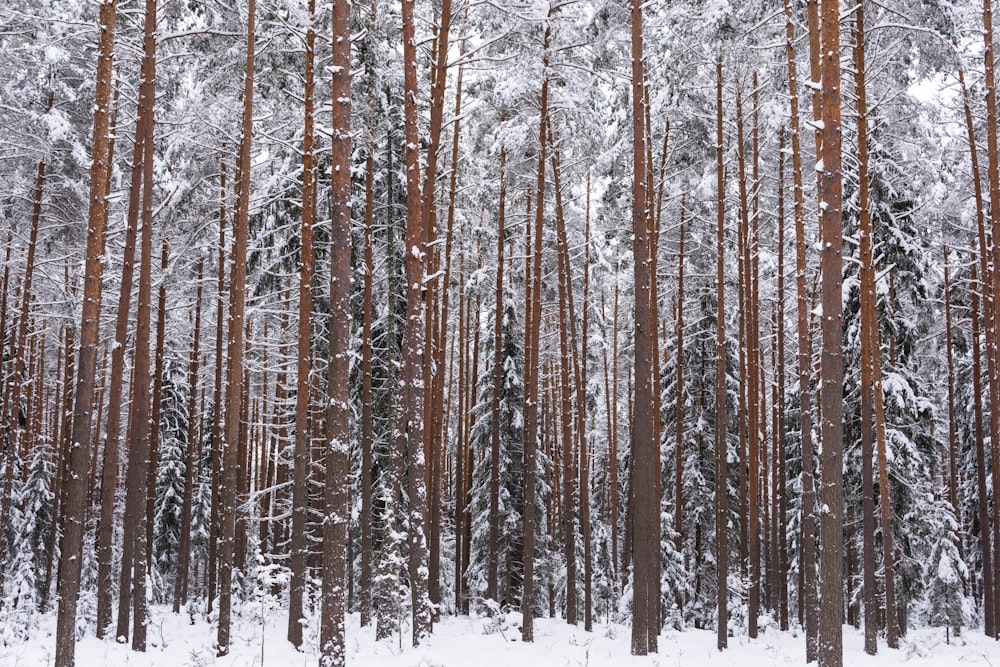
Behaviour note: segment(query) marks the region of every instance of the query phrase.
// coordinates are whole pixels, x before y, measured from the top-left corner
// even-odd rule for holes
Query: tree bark
[[[486,598],[498,602],[499,521],[499,477],[500,455],[500,412],[503,376],[503,291],[504,269],[506,180],[505,168],[506,160],[506,149],[502,145],[500,154],[499,205],[497,235],[497,265],[495,287],[493,383],[491,414],[490,470],[489,489],[489,536],[487,562],[487,585]]]
[[[632,446],[634,514],[632,654],[639,656],[657,652],[660,562],[660,548],[659,499],[657,494],[659,470],[658,444],[655,439],[655,416],[646,408],[653,404],[652,369],[655,356],[656,322],[651,319],[652,310],[651,249],[648,221],[650,200],[647,191],[646,173],[647,165],[645,129],[646,103],[644,89],[642,26],[642,8],[640,0],[631,0],[631,22],[633,165],[633,204],[632,209],[635,305],[635,355],[634,430]]]
[[[320,667],[342,667],[346,664],[344,579],[347,566],[346,553],[349,520],[348,495],[350,468],[350,417],[351,279],[351,73],[350,0],[337,0],[333,5],[332,64],[333,75],[332,94],[333,123],[331,205],[332,222],[331,235],[330,313],[329,318],[330,356],[328,367],[327,398],[325,482],[326,501],[323,537],[322,617],[320,643]]]
[[[418,130],[416,49],[413,13],[413,0],[401,0],[404,59],[404,109],[407,203],[406,246],[407,314],[404,332],[400,374],[403,385],[400,422],[397,426],[396,442],[399,449],[405,451],[408,465],[407,480],[407,493],[409,500],[408,565],[412,603],[412,625],[413,645],[418,646],[431,631],[432,618],[428,595],[427,542],[425,537],[426,491],[424,481],[424,431],[422,355],[426,354],[424,328],[426,313],[423,298],[426,252],[421,203],[418,145]]]
[[[219,617],[217,647],[218,657],[229,655],[230,645],[232,582],[236,533],[237,494],[241,484],[239,477],[240,422],[243,411],[244,378],[246,281],[246,266],[250,183],[255,43],[255,26],[256,0],[249,0],[248,9],[246,64],[244,77],[242,131],[237,164],[237,200],[234,218],[233,247],[231,259],[230,302],[228,344],[227,354],[229,362],[226,391],[226,401],[219,504],[220,533],[219,558]]]
[[[725,315],[724,231],[725,223],[725,185],[723,107],[722,59],[719,55],[716,64],[716,159],[717,183],[717,220],[716,269],[717,293],[715,371],[715,417],[714,432],[715,520],[717,587],[717,649],[721,651],[728,646],[728,493],[728,469],[726,368],[727,362]]]
[[[196,411],[196,399],[199,385],[201,320],[204,261],[199,259],[197,270],[197,286],[195,302],[194,328],[192,336],[192,349],[189,363],[188,380],[189,389],[188,402],[187,446],[185,460],[185,473],[180,536],[177,567],[174,591],[173,613],[179,613],[181,606],[186,605],[188,599],[190,566],[192,505],[195,478],[200,477],[200,461],[198,441],[199,432],[198,425],[201,419],[200,413]]]
[[[833,667],[843,664],[842,630],[843,550],[843,349],[842,274],[843,256],[841,145],[841,96],[839,0],[822,0],[821,47],[822,150],[817,168],[820,178],[820,249],[822,323],[821,390],[821,439],[820,528],[821,546],[819,569],[819,667]]]
[[[298,300],[297,373],[293,467],[289,605],[287,639],[298,649],[302,643],[303,600],[306,581],[306,559],[308,548],[306,536],[307,510],[307,470],[309,466],[310,425],[309,404],[309,373],[311,365],[311,324],[313,277],[314,269],[313,228],[315,217],[314,112],[315,4],[315,0],[308,0],[309,24],[306,32],[303,156],[302,213]]]
[[[879,326],[877,321],[870,320],[868,316],[876,311],[869,307],[869,300],[875,300],[875,276],[871,213],[869,199],[868,164],[868,132],[864,42],[864,2],[858,4],[855,17],[855,43],[853,48],[856,107],[859,194],[860,326],[861,349],[860,362],[862,472],[863,597],[865,652],[871,656],[877,653],[878,612],[876,598],[874,489],[873,480],[873,446],[874,434],[873,405],[873,358],[871,344],[871,328]]]
[[[72,667],[75,663],[75,641],[77,598],[79,594],[87,487],[86,474],[89,466],[92,405],[95,383],[103,266],[102,261],[107,201],[107,183],[110,176],[109,147],[110,106],[114,44],[114,28],[117,6],[116,0],[101,3],[99,11],[99,35],[90,179],[83,308],[81,317],[79,359],[75,391],[71,448],[66,489],[69,504],[63,518],[63,529],[60,547],[60,574],[57,585],[59,604],[57,623],[55,667]]]
[[[815,661],[817,652],[818,621],[817,612],[815,521],[814,510],[815,502],[813,468],[813,435],[811,397],[811,370],[812,347],[809,323],[809,298],[806,285],[807,264],[806,260],[805,211],[799,104],[793,16],[790,0],[785,0],[784,7],[786,18],[786,52],[789,83],[793,189],[793,210],[796,244],[797,359],[802,470],[801,477],[801,560],[800,571],[802,575],[799,603],[805,626],[807,663]],[[817,109],[814,96],[814,114]]]

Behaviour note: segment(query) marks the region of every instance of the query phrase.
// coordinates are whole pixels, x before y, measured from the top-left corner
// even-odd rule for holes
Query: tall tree
[[[726,337],[724,242],[725,212],[725,186],[722,59],[719,55],[716,64],[716,160],[717,216],[716,272],[717,296],[715,358],[715,407],[714,442],[716,563],[717,577],[717,647],[720,651],[728,647],[728,470],[726,363],[727,356]]]
[[[92,405],[95,383],[103,268],[104,238],[107,202],[107,183],[110,176],[110,145],[108,134],[110,124],[114,29],[117,10],[117,0],[102,2],[99,11],[99,34],[88,208],[83,303],[81,318],[79,356],[71,436],[74,445],[71,449],[65,493],[68,502],[63,517],[63,527],[60,545],[60,564],[57,591],[59,602],[57,621],[55,667],[73,667],[75,663],[76,615],[81,573],[88,470],[89,466]]]
[[[333,9],[333,82],[332,91],[333,125],[331,198],[332,206],[329,337],[330,343],[327,388],[325,487],[326,500],[323,537],[322,617],[320,643],[321,667],[343,667],[346,663],[344,631],[345,619],[345,586],[348,513],[347,491],[350,468],[349,377],[350,338],[351,256],[351,73],[350,0],[336,0]]]
[[[657,416],[647,409],[652,403],[652,365],[655,361],[656,323],[651,317],[651,302],[654,297],[650,277],[651,243],[648,226],[647,160],[645,131],[646,99],[644,88],[642,3],[638,0],[631,0],[631,23],[633,166],[632,206],[635,309],[634,319],[635,383],[633,418],[632,468],[633,482],[633,594],[632,653],[639,656],[656,651],[659,631],[660,531],[658,486],[659,457],[654,420]]]
[[[204,262],[201,258],[198,262],[194,322],[192,337],[192,346],[188,370],[188,414],[187,449],[185,455],[184,487],[182,505],[181,528],[174,590],[173,611],[179,613],[180,607],[188,603],[192,537],[191,532],[195,479],[200,474],[198,444],[198,423],[196,401],[199,385],[200,345]]]
[[[821,53],[822,148],[817,163],[820,182],[819,194],[821,323],[822,349],[820,372],[821,451],[820,456],[820,503],[824,510],[820,513],[819,612],[818,659],[821,667],[839,667],[843,662],[843,609],[842,600],[843,578],[843,402],[843,337],[842,278],[843,256],[841,125],[840,10],[839,0],[822,0]]]
[[[312,299],[314,265],[313,230],[315,215],[314,114],[315,0],[309,0],[309,24],[306,32],[303,149],[302,219],[301,225],[300,268],[298,291],[298,327],[296,369],[295,434],[293,461],[292,498],[292,522],[291,533],[289,607],[287,638],[296,648],[302,645],[303,602],[306,580],[306,558],[308,549],[306,531],[307,497],[307,469],[309,465],[310,418],[309,411],[309,372],[311,367]]]
[[[432,620],[428,593],[427,542],[425,537],[426,493],[424,477],[424,429],[422,356],[425,352],[424,319],[426,315],[423,291],[426,255],[423,213],[421,205],[417,95],[417,67],[413,0],[401,0],[404,71],[404,109],[407,203],[405,267],[407,286],[407,305],[400,373],[402,384],[402,399],[400,403],[400,419],[396,425],[396,447],[401,452],[405,451],[407,464],[407,493],[409,502],[408,525],[408,571],[411,592],[413,645],[417,646],[430,633]]]
[[[225,396],[224,446],[222,456],[219,513],[220,523],[219,576],[219,614],[217,648],[219,657],[228,656],[230,649],[232,591],[232,579],[235,563],[237,495],[241,482],[238,475],[241,468],[239,457],[241,422],[244,394],[245,317],[246,297],[248,228],[253,112],[256,0],[248,0],[246,61],[242,96],[243,100],[242,131],[238,155],[236,185],[237,192],[231,261],[227,359],[229,363]]]

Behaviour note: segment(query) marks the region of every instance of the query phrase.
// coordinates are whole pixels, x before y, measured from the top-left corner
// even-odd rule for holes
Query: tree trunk
[[[1000,404],[1000,351],[997,344],[998,323],[1000,323],[1000,302],[997,297],[1000,293],[1000,242],[1000,213],[1000,160],[1000,148],[998,142],[997,100],[993,43],[993,20],[991,0],[983,0],[983,11],[985,78],[985,91],[987,110],[988,181],[989,185],[992,236],[993,240],[992,284],[993,306],[992,312],[994,372],[992,414],[1000,413],[997,408]],[[1000,488],[1000,447],[992,447],[992,485],[994,489]],[[1000,517],[994,507],[993,528],[993,545],[1000,544]],[[1000,607],[1000,585],[994,585],[994,615]],[[995,619],[994,635],[1000,639],[1000,631]],[[1000,431],[1000,426],[993,431]]]
[[[972,294],[973,304],[973,352],[974,358],[981,354],[980,339],[977,332],[979,310],[974,300],[981,295],[982,328],[985,335],[989,394],[990,406],[1000,404],[995,398],[1000,392],[995,371],[995,356],[992,352],[994,336],[993,327],[993,306],[991,293],[992,279],[989,266],[990,251],[987,246],[985,208],[974,125],[968,88],[965,82],[964,70],[960,66],[958,73],[962,96],[977,214],[978,252],[973,253],[973,280],[976,281],[976,257],[979,262],[978,281]],[[981,359],[974,363],[974,376],[980,379],[974,382],[974,389],[979,391],[979,408],[976,432],[977,479],[979,492],[980,524],[980,534],[983,580],[984,631],[987,636],[996,636],[996,615],[994,605],[994,574],[992,570],[993,548],[985,496],[987,463],[983,434]],[[991,442],[1000,440],[1000,417],[995,410],[990,410],[990,432]]]
[[[200,477],[200,460],[198,442],[199,431],[198,425],[201,420],[200,413],[196,411],[196,399],[199,383],[201,315],[204,261],[199,259],[197,271],[197,287],[195,303],[194,328],[192,336],[192,349],[189,363],[188,382],[189,387],[188,404],[187,447],[185,462],[185,475],[177,569],[174,591],[173,612],[179,614],[181,606],[186,605],[188,597],[190,564],[192,507],[194,480]]]
[[[311,323],[314,258],[313,244],[315,212],[314,113],[315,0],[309,0],[308,8],[310,21],[306,36],[305,83],[305,111],[303,145],[302,217],[298,301],[297,373],[293,467],[289,605],[287,639],[298,649],[302,643],[303,600],[306,583],[306,558],[308,547],[306,538],[307,488],[307,471],[309,464],[310,417],[309,412],[309,373],[311,365]]]
[[[821,443],[820,525],[821,545],[819,575],[819,663],[821,667],[840,666],[843,661],[842,636],[843,612],[842,601],[843,579],[843,350],[842,274],[843,256],[841,146],[841,101],[839,0],[822,0],[821,45],[822,151],[817,165],[820,176],[820,241],[822,331],[821,382]]]
[[[540,368],[538,369],[541,320],[541,285],[545,176],[545,157],[547,142],[548,96],[549,88],[549,48],[552,31],[551,23],[552,9],[550,4],[543,39],[543,77],[541,82],[537,180],[535,196],[534,243],[530,258],[531,266],[530,281],[526,281],[526,286],[531,286],[526,305],[525,344],[524,463],[524,504],[522,514],[524,535],[523,544],[524,577],[521,602],[522,620],[522,641],[533,642],[534,548],[536,528],[535,506],[536,466],[536,449],[538,440]]]
[[[406,246],[407,314],[404,332],[400,374],[403,385],[400,422],[397,426],[396,443],[400,451],[405,451],[408,465],[407,480],[407,493],[409,501],[408,565],[412,603],[412,623],[413,645],[417,646],[430,633],[432,620],[428,595],[427,542],[425,538],[426,491],[424,483],[424,422],[422,380],[422,356],[425,352],[424,327],[426,314],[423,301],[424,267],[426,252],[421,203],[418,144],[418,130],[416,48],[412,0],[401,0],[404,53],[404,106],[407,203]]]
[[[725,315],[724,231],[725,221],[725,184],[723,111],[722,102],[722,59],[719,55],[716,64],[716,160],[717,182],[717,222],[716,269],[717,291],[715,374],[715,412],[714,457],[716,558],[717,582],[717,649],[721,651],[728,646],[728,512],[727,411],[726,370],[727,363]]]
[[[553,143],[552,162],[555,198],[558,247],[557,264],[559,304],[560,387],[560,420],[562,448],[562,488],[563,496],[561,520],[564,556],[566,564],[565,616],[567,623],[575,625],[577,621],[577,583],[575,517],[576,513],[575,486],[577,476],[574,466],[573,408],[572,403],[573,386],[570,373],[574,350],[570,349],[569,330],[576,325],[569,311],[572,298],[568,246],[563,208],[559,154],[554,129],[550,138]]]
[[[505,171],[506,155],[505,146],[500,148],[499,205],[497,235],[497,265],[495,287],[493,383],[491,414],[490,470],[489,491],[489,535],[487,565],[487,585],[486,598],[498,602],[499,520],[500,415],[503,375],[503,291],[504,269],[506,177]]]
[[[648,221],[650,199],[647,194],[645,123],[646,108],[642,54],[642,9],[640,0],[631,0],[632,57],[633,201],[632,211],[635,303],[635,386],[633,414],[634,433],[632,446],[634,514],[634,553],[632,641],[632,654],[640,656],[657,651],[660,562],[660,535],[658,486],[659,466],[658,444],[655,440],[655,416],[645,407],[653,404],[652,367],[655,360],[656,323],[652,318],[651,248]]]
[[[57,585],[59,604],[56,638],[55,667],[72,667],[75,663],[75,643],[77,599],[79,592],[87,489],[86,474],[89,466],[92,405],[95,381],[103,266],[102,261],[107,201],[107,182],[110,177],[109,144],[110,107],[114,45],[114,28],[117,6],[116,0],[101,3],[99,11],[99,35],[92,145],[83,307],[81,318],[79,361],[76,381],[72,433],[73,446],[69,455],[66,497],[69,503],[63,517],[63,529],[60,546],[60,574]]]
[[[211,514],[209,530],[209,542],[206,584],[207,613],[211,613],[217,591],[220,496],[220,481],[221,483],[223,414],[222,410],[223,394],[223,342],[225,326],[225,224],[226,202],[226,168],[223,160],[220,169],[220,195],[217,295],[215,326],[216,333],[215,348],[215,365],[211,441],[210,445],[211,457]]]
[[[351,73],[350,4],[348,0],[337,0],[333,5],[332,68],[334,73],[332,91],[333,127],[331,201],[331,255],[329,336],[330,344],[327,390],[325,485],[326,500],[323,537],[322,615],[320,643],[320,667],[342,667],[346,664],[344,579],[347,566],[346,553],[349,520],[348,493],[350,473],[350,400],[349,395],[351,331],[351,148]]]
[[[165,325],[166,321],[166,283],[168,263],[168,243],[165,237],[162,245],[160,286],[158,292],[157,310],[156,339],[151,413],[149,462],[147,473],[146,502],[146,524],[147,568],[151,568],[153,564],[152,549],[155,514],[156,485],[159,460],[159,446],[161,422],[161,405],[163,378]]]
[[[878,612],[876,598],[874,489],[873,484],[873,446],[874,432],[873,409],[873,358],[871,344],[871,329],[878,326],[877,320],[871,320],[867,315],[875,313],[875,309],[869,307],[869,300],[876,299],[872,226],[869,198],[868,167],[868,132],[864,42],[864,2],[856,7],[854,56],[857,136],[858,146],[859,215],[860,305],[861,370],[860,389],[861,393],[862,497],[863,566],[863,593],[865,652],[871,656],[877,653]]]
[[[811,397],[811,369],[812,347],[809,324],[809,299],[806,286],[806,252],[804,191],[798,89],[793,16],[790,0],[785,0],[784,7],[786,18],[786,52],[789,83],[793,189],[793,211],[796,245],[797,357],[802,470],[801,477],[801,550],[799,606],[805,625],[807,663],[817,660],[818,612],[816,581],[816,556],[814,510],[815,503],[813,469],[813,435]],[[814,114],[818,111],[814,94]]]
[[[243,410],[245,309],[246,301],[246,266],[250,183],[253,99],[253,82],[255,51],[255,18],[256,0],[249,0],[247,32],[246,65],[244,80],[242,130],[237,167],[237,200],[235,213],[230,288],[230,302],[228,348],[229,369],[227,378],[223,452],[222,456],[219,513],[220,522],[219,575],[219,618],[217,648],[219,658],[228,655],[230,648],[232,580],[236,534],[237,493],[241,485],[239,478],[240,421]]]

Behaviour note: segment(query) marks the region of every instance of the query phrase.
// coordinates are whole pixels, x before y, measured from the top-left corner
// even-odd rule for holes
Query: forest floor
[[[800,633],[768,629],[752,642],[745,635],[730,638],[730,648],[721,653],[715,649],[715,633],[703,630],[667,631],[660,637],[660,653],[639,659],[630,655],[630,627],[596,622],[592,634],[566,624],[560,619],[536,619],[534,644],[520,642],[519,614],[509,614],[500,622],[482,617],[447,617],[437,624],[433,636],[418,649],[411,648],[408,627],[388,641],[375,642],[373,628],[360,628],[356,613],[347,619],[348,666],[353,667],[620,667],[632,664],[652,667],[805,665],[804,640]],[[172,614],[168,606],[153,606],[146,653],[134,653],[127,645],[96,639],[90,631],[78,644],[76,664],[80,667],[205,667],[211,665],[230,667],[313,667],[319,662],[313,649],[298,653],[285,640],[286,617],[282,609],[246,606],[234,624],[232,653],[224,658],[215,658],[213,627],[200,615]],[[862,633],[845,626],[844,665],[909,665],[923,667],[942,667],[979,665],[1000,667],[1000,644],[979,632],[970,630],[946,643],[943,629],[912,629],[898,650],[888,650],[880,641],[880,654],[873,657],[864,654]],[[17,640],[8,632],[0,632],[0,667],[42,667],[53,664],[55,620],[52,613],[33,620],[28,638]],[[316,647],[315,625],[306,623],[306,645]]]

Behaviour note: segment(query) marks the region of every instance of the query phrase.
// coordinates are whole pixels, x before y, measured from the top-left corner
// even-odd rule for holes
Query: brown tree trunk
[[[804,617],[807,663],[817,660],[818,612],[816,581],[816,556],[814,510],[815,503],[813,469],[813,435],[811,397],[811,367],[812,347],[809,324],[809,299],[806,286],[806,252],[804,191],[797,73],[793,16],[790,0],[785,0],[784,7],[786,18],[786,51],[789,82],[793,188],[793,210],[796,244],[797,358],[802,471],[801,476],[801,558],[800,571],[802,580],[799,593],[800,614]]]
[[[215,364],[211,445],[211,514],[209,530],[209,542],[206,584],[207,613],[211,613],[217,592],[220,495],[221,469],[222,465],[223,395],[223,343],[225,327],[225,223],[226,203],[226,164],[222,162],[220,172],[220,195],[217,295],[215,326],[216,331],[215,350]]]
[[[441,354],[444,346],[444,338],[438,339],[434,314],[441,318],[439,290],[447,290],[447,284],[439,288],[438,279],[432,279],[427,284],[427,314],[425,318],[424,397],[425,421],[423,435],[425,453],[428,529],[429,534],[428,595],[431,605],[440,604],[440,530],[439,475],[438,464],[442,442],[443,422],[440,405],[443,385],[440,381],[444,371]],[[429,143],[421,197],[423,234],[427,252],[428,274],[435,277],[438,273],[439,251],[430,245],[437,238],[437,205],[435,192],[447,73],[447,61],[451,15],[451,0],[443,0],[441,4],[440,24],[434,47],[434,67],[431,77]]]
[[[873,390],[873,359],[871,343],[871,328],[878,326],[877,320],[869,320],[868,315],[876,311],[867,302],[875,299],[875,275],[871,216],[869,198],[868,167],[868,132],[864,42],[864,2],[856,7],[855,26],[854,67],[858,153],[860,264],[860,328],[861,348],[860,363],[862,476],[863,588],[864,633],[865,652],[871,656],[877,653],[878,612],[876,597],[874,489],[873,480],[874,401]]]
[[[555,197],[558,249],[557,264],[559,304],[560,388],[560,420],[562,451],[562,488],[563,496],[561,520],[562,524],[563,553],[566,563],[565,617],[568,624],[577,624],[577,581],[575,517],[576,513],[575,486],[577,475],[574,468],[575,458],[574,453],[573,420],[571,367],[574,350],[570,349],[569,330],[576,325],[569,311],[572,298],[568,248],[561,188],[561,169],[556,134],[552,129],[553,152],[552,162]]]
[[[526,304],[525,342],[524,465],[523,547],[524,577],[521,602],[522,620],[522,641],[533,642],[534,549],[536,526],[535,508],[536,465],[536,449],[538,440],[540,368],[538,369],[541,320],[541,283],[545,177],[545,156],[547,144],[547,131],[549,76],[549,48],[552,31],[551,23],[552,9],[550,4],[543,41],[543,77],[541,82],[537,180],[535,196],[534,243],[530,258],[531,268],[530,281],[526,281],[526,288],[531,288]]]
[[[592,615],[593,599],[593,566],[591,533],[590,482],[590,464],[589,439],[587,435],[586,413],[587,402],[586,398],[589,324],[590,222],[591,212],[590,207],[591,185],[589,170],[587,177],[584,253],[584,278],[582,312],[581,348],[579,370],[577,381],[578,426],[579,434],[580,462],[579,482],[580,488],[580,521],[584,551],[584,621],[585,631],[591,632],[593,623]]]
[[[976,256],[979,262],[978,281],[972,295],[973,301],[981,295],[982,328],[985,335],[989,394],[990,405],[1000,404],[995,398],[1000,393],[995,372],[993,318],[994,311],[991,292],[992,281],[989,265],[990,252],[987,246],[986,233],[985,208],[974,125],[968,88],[965,82],[964,70],[960,66],[958,76],[963,98],[963,107],[968,140],[977,214],[978,252],[973,253],[973,280],[976,280]],[[974,389],[979,391],[979,410],[976,434],[977,476],[979,493],[980,523],[980,543],[982,558],[983,581],[984,631],[987,636],[996,636],[994,597],[993,548],[988,514],[983,490],[986,486],[986,468],[988,464],[984,447],[983,432],[981,357],[974,365],[974,377],[980,377],[974,384]],[[981,354],[980,339],[977,332],[979,310],[973,304],[973,350],[974,358]],[[990,428],[991,443],[1000,440],[1000,417],[995,410],[990,410]]]
[[[348,494],[350,470],[350,400],[349,395],[351,331],[351,168],[351,75],[350,0],[337,0],[333,7],[332,61],[333,77],[332,93],[333,125],[331,201],[332,226],[330,242],[331,254],[329,335],[330,347],[327,385],[325,487],[326,498],[323,537],[322,615],[320,643],[320,667],[342,667],[347,663],[344,641],[346,551],[349,519]]]
[[[984,0],[983,7],[985,86],[987,114],[988,177],[990,200],[990,214],[993,243],[992,283],[993,307],[992,311],[993,335],[992,355],[994,359],[992,403],[991,415],[1000,412],[996,407],[1000,404],[1000,352],[997,341],[997,328],[1000,321],[1000,303],[996,297],[1000,292],[1000,245],[1000,198],[1000,148],[998,144],[997,96],[996,91],[993,37],[993,20],[991,0]],[[1000,447],[992,447],[992,485],[994,489],[1000,488]],[[1000,517],[994,506],[993,529],[993,545],[1000,544]],[[1000,585],[995,585],[993,593],[994,615],[1000,607]],[[1000,632],[994,623],[995,636],[1000,638]],[[1000,431],[1000,426],[994,432]]]
[[[983,602],[985,613],[984,632],[991,637],[995,631],[992,599],[993,583],[991,537],[989,528],[990,524],[986,487],[987,466],[984,439],[982,373],[980,338],[980,293],[984,288],[983,284],[978,278],[975,253],[973,253],[971,264],[971,278],[973,285],[971,292],[971,312],[975,441],[976,449],[977,497],[977,514],[980,525],[980,543],[982,563],[982,578]]]
[[[309,466],[310,417],[309,412],[309,373],[311,365],[311,323],[314,258],[313,246],[315,210],[314,119],[315,0],[310,0],[308,7],[310,21],[306,36],[305,83],[305,111],[303,145],[303,170],[300,274],[298,296],[297,377],[295,411],[295,432],[293,466],[289,604],[287,638],[297,649],[302,643],[303,600],[306,582],[306,558],[308,547],[306,538],[307,508],[307,470]]]
[[[408,565],[412,603],[412,625],[413,643],[415,647],[431,632],[432,620],[428,595],[427,542],[425,538],[426,492],[424,476],[424,420],[422,382],[422,358],[425,342],[424,330],[426,313],[423,301],[423,286],[425,278],[425,238],[421,202],[418,146],[419,142],[418,129],[416,51],[412,0],[401,0],[404,55],[404,123],[405,127],[407,207],[406,242],[407,317],[404,331],[400,375],[403,385],[400,418],[395,437],[397,448],[405,452],[408,465],[407,492],[409,501],[408,552]]]
[[[717,588],[717,649],[721,651],[728,646],[728,546],[727,531],[728,520],[727,409],[726,374],[725,284],[724,261],[725,194],[724,137],[722,97],[722,59],[719,55],[716,64],[716,160],[717,182],[717,256],[716,269],[717,291],[715,373],[715,432],[714,436],[715,514]]]
[[[777,292],[775,385],[777,393],[775,403],[776,416],[774,429],[775,433],[776,484],[773,515],[777,534],[777,585],[779,620],[780,630],[787,631],[789,626],[788,611],[788,557],[787,534],[786,466],[787,456],[786,446],[785,391],[785,176],[785,131],[783,125],[779,137],[778,213],[777,246],[778,263]]]
[[[164,347],[166,312],[166,273],[168,266],[168,243],[165,237],[162,245],[160,286],[158,290],[155,359],[155,370],[153,376],[149,459],[146,488],[146,524],[147,568],[151,568],[153,559],[152,553],[157,474],[159,462],[159,449],[164,356]]]
[[[253,99],[253,81],[255,50],[255,18],[256,0],[249,0],[247,33],[246,66],[244,77],[242,131],[237,167],[237,200],[234,221],[234,234],[231,271],[228,352],[229,366],[226,391],[226,404],[219,504],[220,532],[218,585],[219,583],[218,657],[228,656],[230,646],[232,579],[236,533],[236,498],[240,486],[239,473],[240,422],[243,409],[245,308],[246,300],[246,266],[250,183]]]
[[[455,567],[455,601],[457,613],[467,613],[468,592],[465,577],[465,557],[469,549],[469,543],[465,540],[466,505],[465,467],[470,464],[466,460],[466,441],[465,416],[467,412],[468,343],[468,327],[466,311],[464,268],[464,252],[460,252],[459,265],[460,269],[459,286],[458,344],[459,348],[458,411],[456,440],[455,483],[455,536],[456,544]]]
[[[374,144],[369,143],[366,161],[365,192],[364,266],[361,343],[362,347],[361,428],[361,444],[362,452],[360,490],[361,500],[360,618],[362,627],[370,626],[372,609],[372,556],[373,548],[372,535],[373,453],[372,372],[372,324],[374,268],[373,245],[374,211]]]
[[[632,447],[634,513],[632,654],[641,656],[657,651],[660,562],[660,548],[659,499],[657,494],[659,471],[659,449],[655,437],[655,416],[646,407],[653,404],[652,367],[655,362],[656,322],[651,319],[653,294],[650,271],[651,261],[651,242],[648,225],[650,199],[647,194],[645,123],[646,108],[642,54],[642,9],[640,0],[631,0],[631,19],[633,166],[633,205],[632,209],[635,305],[635,386],[633,414],[634,433]]]
[[[500,147],[499,205],[497,235],[497,266],[495,288],[493,383],[491,414],[490,472],[489,487],[489,536],[487,562],[487,583],[486,598],[498,602],[499,521],[499,477],[500,455],[500,412],[503,376],[503,343],[502,339],[504,312],[503,295],[505,234],[506,165],[506,148]]]
[[[150,412],[150,356],[152,233],[152,180],[154,127],[152,114],[155,102],[155,58],[156,0],[147,0],[144,28],[143,82],[147,84],[142,111],[149,115],[141,125],[143,142],[141,177],[140,277],[137,299],[136,327],[130,420],[127,432],[126,497],[121,571],[119,593],[117,640],[123,643],[130,633],[129,613],[130,603],[134,614],[135,625],[132,641],[133,650],[144,651],[146,640],[146,576],[148,543],[146,537],[146,483],[149,464]]]
[[[821,57],[822,147],[817,167],[820,178],[820,241],[822,331],[821,382],[821,465],[820,502],[823,509],[820,515],[821,550],[819,568],[819,663],[821,667],[840,666],[843,661],[842,635],[843,613],[842,599],[843,581],[843,425],[842,276],[843,256],[841,146],[841,94],[839,0],[822,0]]]
[[[944,255],[944,294],[946,322],[947,389],[948,399],[948,418],[949,422],[948,435],[948,488],[949,500],[958,526],[958,530],[954,537],[961,555],[963,548],[960,536],[964,533],[962,526],[962,515],[958,497],[958,488],[959,482],[958,467],[959,447],[956,418],[955,397],[955,369],[952,340],[951,288],[949,258],[949,251],[946,244],[943,251]]]
[[[684,289],[685,217],[685,207],[682,201],[680,216],[677,297],[675,337],[676,341],[675,421],[675,468],[674,483],[675,487],[674,514],[675,548],[678,554],[682,554],[683,544],[682,519],[683,515],[683,476],[684,462],[683,439],[683,360],[684,342],[683,329],[684,313],[683,309]]]
[[[201,420],[200,413],[196,411],[196,400],[199,383],[201,316],[204,260],[199,260],[197,271],[197,287],[195,303],[194,328],[192,336],[192,349],[189,363],[188,380],[189,389],[188,402],[187,446],[185,460],[185,475],[177,569],[174,590],[173,613],[179,613],[181,607],[187,603],[189,587],[192,507],[194,483],[196,478],[200,477],[200,461],[198,441],[199,431],[198,425]]]
[[[101,3],[99,11],[99,35],[91,164],[83,308],[81,317],[79,362],[76,381],[72,431],[72,442],[77,445],[71,448],[65,496],[69,503],[63,518],[63,529],[60,546],[60,574],[57,585],[59,604],[56,639],[55,667],[73,667],[75,660],[76,613],[82,563],[84,524],[86,513],[86,473],[89,466],[92,406],[95,381],[103,266],[102,260],[107,203],[107,186],[110,175],[110,143],[108,139],[114,44],[114,26],[117,8],[116,0]]]

